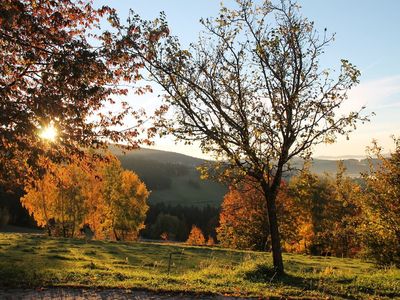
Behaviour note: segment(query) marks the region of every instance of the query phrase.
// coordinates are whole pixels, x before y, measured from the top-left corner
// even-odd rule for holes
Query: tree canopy
[[[22,178],[29,173],[36,164],[40,155],[46,152],[57,158],[67,153],[76,153],[82,148],[96,148],[110,141],[123,142],[134,147],[140,141],[138,127],[122,128],[124,118],[128,116],[140,123],[141,113],[133,111],[126,102],[116,100],[114,96],[126,94],[127,90],[119,85],[120,81],[133,82],[139,79],[141,64],[131,60],[128,69],[125,64],[125,58],[112,38],[110,31],[101,31],[99,24],[101,18],[109,20],[111,27],[115,25],[115,12],[107,6],[95,10],[90,1],[71,1],[67,0],[53,1],[5,0],[0,2],[0,183]],[[57,129],[57,142],[50,147],[45,147],[43,140],[38,137],[39,131],[50,125]],[[115,106],[110,110],[109,105]]]
[[[138,22],[133,18],[130,23],[140,27],[148,36],[163,37],[153,41],[149,39],[148,51],[145,55],[133,47],[127,47],[126,52],[133,57],[141,56],[152,79],[164,88],[166,101],[173,109],[173,118],[164,118],[160,123],[178,139],[188,142],[199,141],[202,151],[210,153],[257,182],[267,200],[267,207],[272,243],[274,265],[278,273],[283,273],[283,267],[275,201],[283,173],[287,169],[289,160],[296,156],[309,157],[315,144],[327,142],[334,142],[336,135],[346,135],[354,129],[357,122],[367,120],[359,111],[342,114],[337,111],[347,98],[347,91],[357,84],[360,73],[354,65],[343,59],[337,76],[320,66],[320,58],[326,48],[334,39],[325,32],[320,35],[314,27],[314,23],[301,15],[298,4],[289,0],[282,0],[275,4],[269,0],[256,5],[252,0],[237,0],[235,9],[222,7],[218,17],[201,20],[204,30],[198,41],[185,50],[176,37],[168,35],[168,26],[163,15],[155,22]],[[129,38],[130,32],[125,29],[125,38]]]

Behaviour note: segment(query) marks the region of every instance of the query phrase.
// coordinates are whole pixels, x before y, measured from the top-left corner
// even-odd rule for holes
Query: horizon
[[[312,155],[311,160],[327,160],[331,161],[350,160],[356,160],[360,161],[368,158],[367,154],[363,155],[349,155],[327,156],[313,156]],[[143,147],[141,146],[140,148],[127,151],[124,155],[133,152],[143,150],[151,150],[170,153],[177,154],[185,156],[196,159],[207,160],[215,160],[212,158],[204,158],[172,150],[159,149],[152,147],[148,147],[150,146]],[[381,154],[385,157],[390,156],[390,152],[384,153]],[[300,157],[295,157],[298,158]]]

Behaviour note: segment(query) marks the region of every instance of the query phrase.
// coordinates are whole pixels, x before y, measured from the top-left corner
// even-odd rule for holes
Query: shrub
[[[205,245],[205,241],[206,242],[203,234],[201,230],[201,229],[194,225],[193,224],[191,231],[187,240],[186,243],[190,245]]]

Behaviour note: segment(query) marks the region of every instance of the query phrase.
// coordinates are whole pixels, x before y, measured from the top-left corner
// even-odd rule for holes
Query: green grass
[[[70,286],[147,289],[154,291],[167,291],[264,297],[271,296],[336,299],[400,298],[400,270],[395,268],[377,269],[370,263],[354,259],[346,259],[285,254],[284,258],[287,275],[277,279],[272,272],[270,254],[250,251],[238,251],[216,248],[194,247],[172,244],[138,243],[134,242],[124,243],[97,241],[86,243],[82,240],[49,238],[44,235],[0,233],[0,286],[7,287]],[[172,266],[168,274],[168,259],[172,252]]]

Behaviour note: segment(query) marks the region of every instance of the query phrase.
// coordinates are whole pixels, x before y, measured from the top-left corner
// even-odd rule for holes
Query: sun
[[[40,133],[39,132],[39,136],[43,139],[53,142],[56,140],[57,134],[57,130],[54,126],[53,124],[49,124],[48,126],[44,127]]]

